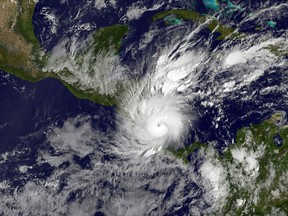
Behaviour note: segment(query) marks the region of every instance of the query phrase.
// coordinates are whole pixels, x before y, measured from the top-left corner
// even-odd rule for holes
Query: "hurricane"
[[[38,102],[44,111],[22,108],[34,114],[31,118],[35,125],[34,131],[19,135],[17,146],[12,150],[0,154],[0,162],[4,174],[0,178],[0,215],[40,215],[111,216],[122,215],[129,216],[178,215],[191,216],[214,215],[287,215],[287,188],[288,182],[287,157],[288,63],[288,34],[287,30],[288,4],[284,1],[200,1],[196,4],[190,1],[132,1],[74,1],[61,1],[62,9],[40,0],[34,18],[47,17],[41,22],[35,22],[38,38],[47,53],[43,74],[59,75],[63,83],[52,84],[48,82],[39,93],[34,84],[17,85],[16,77],[2,76],[6,86],[11,85],[22,98],[25,88],[31,91],[22,99]],[[47,92],[56,98],[47,103],[42,95]],[[91,17],[86,17],[90,10],[96,13]],[[48,26],[51,17],[56,21]],[[118,36],[108,38],[109,34]],[[76,94],[77,100],[70,92]]]
[[[170,147],[178,148],[183,146],[190,127],[191,127],[192,116],[192,111],[189,112],[187,102],[183,96],[179,95],[165,94],[158,92],[150,92],[149,83],[141,84],[137,86],[144,86],[139,88],[133,88],[123,97],[118,115],[119,120],[118,125],[120,133],[124,133],[127,139],[127,144],[119,146],[123,153],[129,154],[144,155],[147,153],[155,152]]]

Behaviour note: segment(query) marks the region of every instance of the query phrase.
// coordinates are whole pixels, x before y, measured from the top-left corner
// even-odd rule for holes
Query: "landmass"
[[[285,114],[280,112],[274,114],[267,120],[261,123],[242,128],[237,132],[235,142],[229,145],[223,154],[215,153],[209,160],[213,163],[219,162],[218,168],[221,168],[225,176],[226,182],[218,182],[220,185],[228,182],[230,186],[226,200],[226,204],[221,209],[219,213],[223,215],[247,215],[279,215],[288,212],[288,193],[287,189],[288,185],[288,125],[284,122]],[[197,148],[205,152],[210,151],[211,146],[197,142],[179,150],[169,150],[174,156],[182,160],[185,164],[189,165],[189,157]]]
[[[237,133],[235,143],[230,144],[222,155],[214,153],[214,161],[218,160],[230,186],[230,191],[226,198],[227,202],[221,211],[222,214],[245,215],[281,214],[281,212],[288,212],[288,125],[284,124],[284,113],[276,113],[267,120],[259,124],[240,129]],[[26,80],[33,82],[49,77],[53,77],[62,81],[65,86],[76,96],[83,99],[88,99],[100,104],[112,106],[117,103],[115,97],[109,94],[102,94],[99,88],[94,89],[89,86],[84,88],[83,85],[77,85],[78,81],[68,82],[67,77],[77,78],[76,74],[65,67],[58,71],[51,70],[47,72],[46,68],[50,53],[44,53],[34,33],[32,19],[36,2],[27,0],[2,0],[0,4],[0,69]],[[122,40],[128,31],[128,25],[115,25],[98,29],[94,34],[92,46],[78,52],[75,60],[77,64],[82,65],[84,60],[80,55],[93,53],[93,60],[97,60],[97,56],[114,58],[119,52]],[[168,24],[181,24],[181,20],[188,20],[199,23],[207,23],[207,28],[212,32],[218,34],[216,40],[223,40],[229,38],[236,38],[240,36],[235,28],[221,24],[212,17],[189,10],[171,10],[157,13],[152,19],[153,23],[163,20]],[[210,145],[197,142],[180,150],[169,149],[170,152],[185,163],[189,165],[189,156],[197,149],[208,151]],[[287,56],[287,47],[277,43],[266,48],[277,56]],[[116,88],[122,88],[120,83],[115,83]],[[94,65],[94,61],[90,61],[88,66]],[[271,27],[275,26],[274,22],[270,23]],[[92,77],[98,75],[93,72]],[[164,20],[167,16],[171,18]]]
[[[5,71],[14,74],[19,77],[26,80],[33,81],[37,81],[44,78],[46,75],[39,73],[39,67],[36,61],[37,57],[41,52],[39,43],[33,32],[32,17],[34,10],[35,3],[32,1],[19,0],[19,1],[2,0],[0,4],[0,50],[0,68]]]
[[[42,49],[39,42],[34,33],[34,29],[32,21],[35,5],[35,1],[16,0],[4,0],[1,2],[0,15],[0,69],[13,74],[22,79],[34,82],[50,77],[58,79],[77,97],[83,99],[87,99],[103,105],[112,106],[117,105],[117,98],[123,91],[126,82],[122,80],[110,80],[115,69],[113,66],[119,64],[119,50],[121,46],[123,37],[127,34],[129,29],[127,25],[113,25],[97,29],[93,34],[93,40],[85,47],[80,47],[74,54],[64,50],[65,55],[61,56],[53,55],[60,49],[65,49],[65,44],[58,44],[56,47],[58,50],[47,53]],[[181,24],[183,20],[196,22],[200,24],[207,22],[207,28],[213,34],[215,34],[216,40],[223,40],[229,38],[235,38],[240,35],[234,28],[221,24],[215,19],[208,15],[203,15],[191,10],[170,10],[158,13],[152,17],[152,21],[155,22],[165,19],[166,24]],[[117,77],[123,77],[121,74]]]
[[[61,71],[52,71],[46,72],[45,67],[50,56],[50,53],[46,53],[41,49],[40,44],[34,33],[34,29],[32,21],[35,5],[35,1],[28,0],[17,0],[13,1],[9,0],[2,0],[0,4],[0,69],[9,73],[13,74],[22,79],[33,82],[41,80],[48,77],[52,77],[58,79],[77,97],[83,99],[88,99],[100,104],[105,105],[113,106],[117,103],[114,96],[105,94],[101,94],[97,89],[88,91],[80,86],[74,85],[65,79],[60,75],[71,75],[73,73],[65,68]],[[128,31],[128,26],[124,25],[114,25],[112,26],[104,27],[97,30],[94,34],[94,40],[93,44],[94,54],[96,56],[101,52],[107,52],[108,49],[116,55],[120,49],[122,39]]]
[[[173,22],[166,21],[165,18],[166,18],[172,15],[175,16],[176,19],[181,20],[192,21],[199,24],[202,24],[206,22],[208,30],[212,33],[216,35],[216,40],[233,39],[237,39],[245,36],[244,35],[244,34],[237,31],[236,28],[224,25],[224,24],[219,23],[219,21],[215,18],[211,16],[207,15],[203,15],[199,13],[192,10],[187,10],[176,9],[172,10],[161,12],[157,14],[152,17],[152,21],[155,22],[163,19],[167,22],[165,22],[166,25],[173,24],[181,24],[180,22],[176,23],[172,21]]]

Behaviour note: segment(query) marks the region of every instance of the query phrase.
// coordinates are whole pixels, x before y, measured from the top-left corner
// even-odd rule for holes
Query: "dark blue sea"
[[[103,131],[115,130],[115,108],[107,107],[96,104],[88,100],[79,100],[69,92],[60,81],[50,78],[34,83],[26,82],[0,70],[0,99],[3,103],[0,107],[0,153],[18,150],[19,155],[3,164],[0,170],[2,174],[0,179],[13,179],[15,186],[20,185],[33,176],[36,178],[47,177],[54,169],[47,164],[43,164],[38,167],[31,169],[26,177],[15,170],[22,163],[28,165],[36,164],[37,152],[38,148],[45,148],[45,133],[50,126],[61,125],[67,118],[82,115],[99,116],[93,122],[93,127]],[[202,106],[200,100],[195,100],[193,107],[198,111],[199,115],[187,144],[192,143],[196,139],[203,143],[214,141],[218,143],[216,148],[220,151],[235,139],[236,131],[245,126],[261,122],[269,117],[276,110],[287,111],[286,97],[280,92],[275,91],[268,94],[261,94],[262,87],[280,86],[283,81],[287,79],[279,68],[270,68],[261,78],[237,92],[233,92],[223,99],[225,119],[216,128],[211,124],[218,114],[217,107],[209,108]],[[93,9],[82,12],[81,18],[73,19],[81,9],[87,7],[87,2],[72,0],[62,4],[58,1],[46,0],[41,0],[37,3],[33,19],[36,36],[44,49],[50,51],[62,39],[79,33],[79,37],[85,38],[90,33],[100,27],[121,23],[120,18],[127,9],[134,1],[119,1],[116,10],[109,9],[99,12]],[[134,31],[123,42],[123,47],[139,40],[144,33],[149,30],[150,20],[153,15],[164,9],[168,9],[165,3],[162,8],[156,11],[144,13],[140,19],[128,24]],[[58,19],[57,30],[55,34],[50,33],[51,22],[43,17],[45,7],[50,8]],[[89,23],[94,27],[88,31],[79,32],[71,27],[80,22]],[[124,64],[131,65],[131,61],[137,62],[128,52],[121,57]],[[243,102],[241,98],[244,91],[257,96],[253,100]],[[176,3],[168,6],[182,8],[190,5]],[[82,158],[76,158],[80,164]],[[208,12],[202,8],[202,13]],[[144,4],[153,4],[148,1]]]
[[[0,99],[2,102],[0,109],[1,114],[0,117],[0,153],[15,151],[17,155],[9,159],[0,167],[1,173],[0,179],[11,179],[16,185],[22,183],[29,178],[29,173],[24,176],[18,176],[22,174],[17,170],[20,164],[36,165],[37,151],[41,148],[46,148],[46,133],[50,127],[57,126],[61,126],[65,120],[70,117],[75,117],[78,115],[97,116],[97,120],[92,118],[92,126],[104,132],[114,130],[114,116],[115,112],[113,107],[107,107],[96,104],[88,100],[81,100],[72,95],[60,81],[50,78],[34,83],[22,80],[12,75],[0,71]],[[36,178],[45,177],[52,172],[52,168],[45,164],[39,167],[28,171]],[[16,182],[18,178],[20,182]]]

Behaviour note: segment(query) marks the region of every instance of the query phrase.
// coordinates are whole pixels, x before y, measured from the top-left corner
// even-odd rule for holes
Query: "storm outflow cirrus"
[[[134,97],[127,101],[126,105],[120,115],[126,120],[121,122],[121,129],[128,133],[132,142],[133,139],[133,146],[128,151],[136,152],[141,154],[148,150],[160,150],[163,146],[166,147],[173,145],[174,147],[181,146],[183,139],[187,134],[189,126],[188,118],[188,114],[185,108],[185,103],[181,97],[177,96],[159,94],[151,95],[145,95],[138,97],[136,93]]]

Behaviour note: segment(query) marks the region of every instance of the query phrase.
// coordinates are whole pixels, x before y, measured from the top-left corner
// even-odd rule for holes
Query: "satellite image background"
[[[1,100],[0,131],[0,215],[166,215],[288,215],[288,144],[287,109],[288,1],[233,1],[223,0],[175,1],[57,0],[0,0],[0,96]]]

